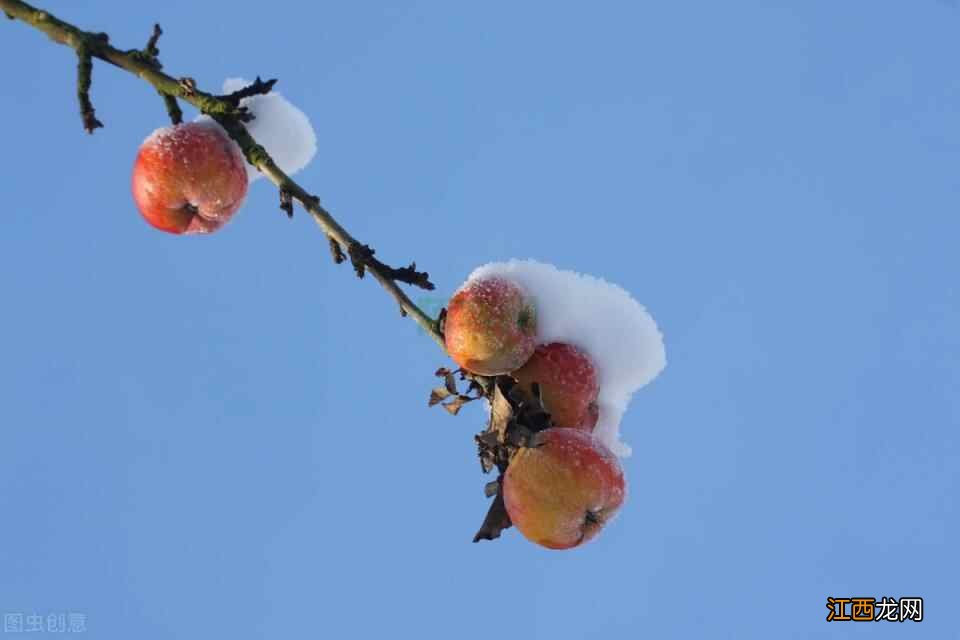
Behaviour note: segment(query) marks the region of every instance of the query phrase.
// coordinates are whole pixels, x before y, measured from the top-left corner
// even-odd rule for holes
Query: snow
[[[291,176],[306,167],[317,152],[316,134],[308,117],[278,92],[272,91],[265,95],[259,95],[243,99],[240,104],[248,108],[256,118],[245,125],[255,140],[264,147],[276,163],[286,174]],[[251,81],[240,78],[228,78],[223,85],[223,93],[228,94],[250,85]],[[248,180],[252,182],[263,176],[253,165],[246,164]],[[208,116],[202,115],[197,120],[212,120]]]
[[[591,357],[598,371],[600,414],[594,433],[612,452],[621,457],[630,456],[631,448],[620,439],[620,423],[634,393],[654,379],[666,366],[665,348],[662,335],[651,315],[624,289],[599,278],[566,270],[532,260],[512,260],[507,262],[491,263],[475,269],[466,282],[482,277],[499,276],[509,279],[523,287],[534,299],[537,311],[538,343],[566,342],[578,347]]]

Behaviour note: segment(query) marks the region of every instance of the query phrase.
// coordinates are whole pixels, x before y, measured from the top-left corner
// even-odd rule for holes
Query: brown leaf
[[[447,308],[442,308],[439,313],[436,323],[438,332],[441,336],[445,336],[445,329],[447,313]]]
[[[498,433],[490,431],[486,431],[474,436],[478,446],[478,454],[483,472],[488,474],[496,464],[497,460]]]
[[[444,383],[446,388],[450,394],[457,394],[458,392],[455,379],[453,373],[447,373],[444,377]]]
[[[470,402],[471,398],[464,396],[457,396],[455,399],[442,405],[451,415],[457,415],[460,410],[466,403]]]
[[[439,403],[451,395],[445,387],[437,387],[431,391],[430,398],[427,406],[433,406]]]
[[[477,532],[473,539],[475,543],[481,540],[493,540],[500,537],[502,531],[513,525],[507,513],[503,500],[502,495],[499,491],[492,503],[480,528]]]
[[[509,430],[505,437],[506,443],[515,447],[528,447],[534,432],[533,432],[525,426],[514,423],[513,428]]]
[[[491,406],[490,421],[486,430],[496,433],[499,442],[503,442],[509,424],[514,416],[514,411],[512,405],[504,394],[500,384],[494,386],[493,396],[490,400]]]

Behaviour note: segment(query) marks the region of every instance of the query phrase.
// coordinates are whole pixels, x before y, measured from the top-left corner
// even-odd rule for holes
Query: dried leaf
[[[455,379],[452,373],[447,373],[444,377],[444,383],[446,388],[450,394],[457,394],[458,392]]]
[[[462,407],[472,399],[466,396],[457,396],[454,400],[442,405],[451,415],[457,415]]]
[[[436,322],[437,326],[437,330],[440,335],[445,335],[445,329],[447,313],[447,309],[443,307],[440,311]]]
[[[525,426],[514,423],[512,427],[505,436],[505,440],[506,444],[516,447],[528,447],[534,433]]]
[[[486,484],[484,490],[485,496],[488,498],[494,497],[498,493],[500,489],[500,484],[499,480],[494,480]]]
[[[431,391],[428,406],[433,406],[439,403],[451,395],[445,387],[437,387]]]
[[[480,528],[477,532],[473,539],[475,543],[481,540],[493,540],[500,537],[502,531],[513,525],[507,513],[503,500],[502,495],[499,491],[492,503]]]
[[[497,458],[498,436],[497,432],[487,431],[475,436],[478,447],[478,454],[483,472],[488,474],[496,464]]]
[[[491,399],[491,408],[490,419],[487,430],[496,433],[499,442],[503,442],[509,424],[514,416],[514,411],[513,407],[503,392],[501,385],[497,384],[494,387],[493,396]]]

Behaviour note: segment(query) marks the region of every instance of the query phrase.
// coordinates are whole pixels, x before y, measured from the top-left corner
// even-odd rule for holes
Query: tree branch
[[[92,81],[92,59],[85,45],[81,44],[76,49],[78,60],[77,93],[80,109],[80,113],[84,128],[88,134],[92,134],[96,128],[102,128],[103,124],[95,117],[95,110],[89,96],[89,92]]]
[[[409,315],[440,347],[446,349],[436,321],[415,305],[397,283],[402,282],[431,290],[433,286],[425,272],[416,272],[415,266],[394,269],[373,257],[373,250],[352,237],[320,203],[318,199],[284,173],[265,150],[250,134],[243,123],[251,118],[239,104],[246,89],[224,97],[199,90],[193,80],[187,77],[177,79],[163,72],[157,58],[157,40],[162,31],[156,26],[145,50],[120,50],[110,45],[106,34],[87,32],[44,11],[19,0],[0,0],[0,8],[9,18],[18,20],[44,33],[54,41],[75,49],[82,63],[97,58],[132,74],[153,86],[164,98],[170,118],[176,123],[181,117],[175,100],[181,99],[214,118],[240,147],[249,163],[254,166],[291,199],[297,202],[310,214],[329,240],[336,261],[342,260],[344,248],[359,275],[369,272],[387,293],[395,299],[404,315]],[[85,126],[94,123],[93,108],[89,101],[89,76],[82,69],[77,80]],[[265,85],[269,91],[275,81],[257,83],[256,93],[262,93]],[[86,113],[93,120],[88,122]]]

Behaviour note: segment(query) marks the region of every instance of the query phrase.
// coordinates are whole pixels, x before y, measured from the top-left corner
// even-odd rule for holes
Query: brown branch
[[[92,78],[92,61],[90,53],[85,44],[81,44],[75,48],[78,60],[77,93],[83,127],[88,134],[92,134],[96,128],[102,128],[103,124],[95,117],[95,110],[89,96]]]
[[[244,98],[269,93],[277,80],[262,81],[258,76],[254,84],[226,95],[217,95],[201,91],[191,77],[175,78],[163,72],[159,57],[158,42],[163,30],[156,24],[144,50],[123,51],[112,47],[106,34],[86,32],[20,0],[0,0],[0,9],[10,18],[22,21],[46,34],[52,39],[75,50],[78,57],[78,95],[85,127],[89,132],[102,125],[95,117],[89,95],[93,57],[102,60],[131,73],[153,86],[163,98],[168,115],[175,125],[183,120],[177,99],[184,100],[217,121],[242,150],[246,159],[279,188],[280,208],[292,217],[294,202],[298,202],[310,214],[326,236],[334,263],[343,263],[348,256],[357,276],[363,278],[368,272],[398,304],[402,315],[409,315],[445,351],[443,331],[444,311],[436,321],[415,305],[397,283],[402,283],[428,290],[435,289],[427,273],[418,271],[415,263],[395,269],[376,258],[374,249],[352,237],[320,203],[319,199],[307,191],[282,171],[263,147],[251,136],[244,124],[254,117],[241,103]],[[481,465],[486,473],[497,467],[500,473],[498,480],[487,484],[486,494],[495,498],[474,541],[496,539],[511,523],[502,497],[502,478],[513,452],[526,444],[533,433],[550,425],[550,419],[543,409],[538,392],[530,402],[508,396],[513,380],[505,377],[491,378],[460,371],[461,380],[470,380],[466,393],[458,393],[452,372],[440,369],[446,383],[431,395],[430,404],[437,404],[453,395],[454,399],[441,405],[455,415],[465,403],[485,397],[491,400],[491,416],[487,429],[476,437]]]
[[[152,33],[143,51],[147,55],[157,60],[159,55],[158,43],[159,39],[163,32],[159,24],[155,23]]]
[[[238,108],[242,99],[259,95],[264,95],[269,94],[278,79],[272,79],[264,82],[258,75],[253,83],[243,88],[231,93],[219,97]]]
[[[243,123],[251,118],[240,105],[235,93],[225,97],[201,91],[190,77],[176,78],[163,72],[154,56],[147,55],[141,50],[124,51],[111,46],[106,35],[84,31],[20,0],[0,0],[0,9],[9,16],[43,32],[56,42],[70,47],[79,53],[84,50],[90,57],[102,60],[134,75],[151,85],[163,95],[181,99],[214,118],[240,146],[248,162],[254,166],[281,190],[286,192],[308,212],[330,240],[345,248],[358,272],[370,273],[383,289],[395,299],[404,313],[410,315],[441,348],[446,348],[435,321],[415,304],[397,284],[401,282],[432,289],[426,273],[417,272],[412,266],[395,270],[373,257],[373,251],[352,237],[320,203],[317,199],[283,172],[266,151],[249,133]],[[260,89],[269,84],[261,82]]]
[[[131,55],[142,57],[145,62],[152,65],[156,69],[162,69],[162,65],[159,59],[159,50],[158,45],[159,39],[163,32],[159,24],[154,24],[153,30],[143,50],[130,52]],[[183,120],[183,114],[175,96],[166,93],[158,89],[158,93],[162,98],[164,105],[172,124],[175,125],[181,124]]]

